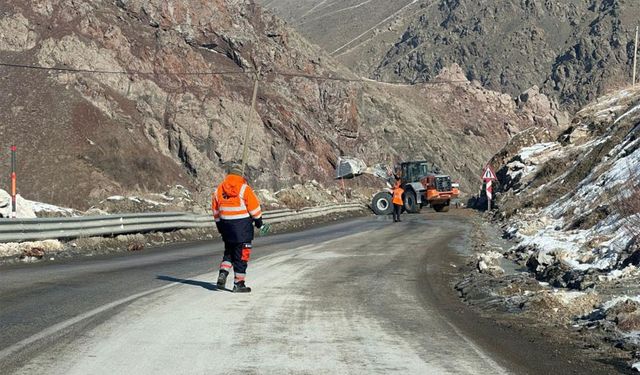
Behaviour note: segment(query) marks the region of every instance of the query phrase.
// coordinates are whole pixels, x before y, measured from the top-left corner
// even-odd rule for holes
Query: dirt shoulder
[[[556,306],[541,303],[535,307],[515,309],[508,305],[509,297],[501,295],[506,290],[515,289],[528,284],[534,289],[537,284],[539,289],[544,288],[526,273],[514,272],[498,276],[478,272],[478,255],[492,246],[499,246],[487,237],[496,231],[477,214],[469,210],[454,210],[450,213],[471,224],[464,244],[450,243],[446,246],[433,247],[437,254],[431,254],[423,263],[429,266],[424,267],[420,283],[424,298],[436,301],[441,314],[476,343],[495,355],[495,359],[518,374],[590,374],[635,373],[629,366],[629,355],[624,351],[606,344],[602,336],[572,327],[571,322],[563,320],[562,310]]]

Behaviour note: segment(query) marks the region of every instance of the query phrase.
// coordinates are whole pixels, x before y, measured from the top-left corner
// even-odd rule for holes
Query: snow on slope
[[[498,171],[501,191],[498,195],[498,205],[506,222],[506,234],[518,242],[505,255],[526,265],[538,280],[571,293],[575,290],[588,291],[602,304],[586,315],[571,315],[575,327],[598,328],[609,341],[619,343],[626,350],[637,353],[640,346],[640,286],[637,282],[640,273],[640,88],[633,90],[623,90],[604,97],[577,113],[570,127],[552,142],[522,142],[509,144],[494,160],[504,165]],[[630,366],[640,370],[640,355],[634,354]]]
[[[596,270],[609,278],[620,274],[624,262],[635,249],[634,233],[628,224],[633,221],[620,212],[619,207],[640,182],[640,89],[620,91],[602,98],[577,114],[570,128],[554,142],[541,143],[522,148],[518,154],[512,157],[498,174],[503,177],[501,182],[504,189],[500,205],[512,208],[512,216],[508,218],[507,233],[520,242],[512,251],[522,259],[534,257],[538,271],[544,271],[548,266],[559,265],[569,270],[580,271]],[[545,260],[549,264],[540,264],[539,259]]]

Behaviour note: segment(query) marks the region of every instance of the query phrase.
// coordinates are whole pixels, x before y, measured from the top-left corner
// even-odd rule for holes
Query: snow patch
[[[51,213],[60,214],[60,216],[77,216],[74,209],[62,207],[46,203],[33,201],[29,201],[31,204],[33,209],[36,214],[41,213]]]
[[[619,117],[614,121],[614,125],[626,117],[640,110],[640,105],[637,106],[623,114],[623,115]]]
[[[63,245],[60,241],[56,240],[46,240],[42,241],[38,241],[17,243],[0,243],[0,257],[11,257],[20,255],[24,253],[33,249],[41,249],[45,253],[55,252],[63,250]]]
[[[523,148],[518,155],[519,159],[525,162],[533,157],[538,156],[542,154],[555,147],[559,146],[559,142],[549,142],[547,143],[541,143],[528,147]]]

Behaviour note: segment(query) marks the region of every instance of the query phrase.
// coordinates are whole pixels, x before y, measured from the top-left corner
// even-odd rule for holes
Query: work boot
[[[229,273],[228,271],[224,270],[220,270],[217,282],[217,287],[221,289],[224,289],[226,284],[226,280]]]
[[[236,293],[249,293],[251,292],[251,288],[246,286],[244,281],[243,281],[236,283],[234,286],[233,292]]]

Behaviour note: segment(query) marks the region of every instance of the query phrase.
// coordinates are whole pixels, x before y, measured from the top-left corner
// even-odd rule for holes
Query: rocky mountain
[[[363,0],[328,1],[324,0],[260,0],[262,4],[290,22],[291,26],[303,34],[306,38],[322,47],[335,58],[359,75],[370,77],[385,55],[398,41],[400,36],[409,26],[412,12],[419,9],[419,0]]]
[[[463,71],[454,66],[442,72],[443,77],[457,77],[454,84],[386,85],[362,80],[252,1],[227,0],[178,2],[163,0],[89,0],[80,2],[69,0],[8,0],[0,3],[0,115],[0,135],[6,145],[16,143],[19,151],[19,191],[27,198],[82,209],[108,196],[139,191],[161,192],[178,183],[194,191],[196,199],[205,201],[222,174],[223,164],[241,157],[245,126],[251,125],[249,177],[258,188],[277,189],[313,179],[330,185],[338,155],[356,156],[370,163],[391,163],[404,159],[427,159],[452,174],[469,192],[477,182],[477,175],[484,162],[515,133],[536,124],[553,129],[563,120],[555,105],[535,89],[518,99],[485,89],[478,82],[465,80]],[[250,106],[256,70],[261,71],[256,114]],[[0,168],[7,171],[8,160],[2,157]]]
[[[491,89],[516,95],[535,85],[541,87],[544,93],[557,100],[566,108],[576,110],[609,90],[622,87],[631,81],[634,33],[640,11],[636,0],[591,0],[545,1],[502,0],[492,1],[437,0],[399,1],[385,7],[381,1],[328,2],[320,0],[302,0],[296,7],[285,0],[271,0],[265,3],[286,18],[307,37],[332,52],[338,59],[358,72],[373,79],[412,82],[428,81],[434,78],[442,68],[454,63],[460,64],[469,79],[475,79]],[[337,16],[350,21],[334,28],[327,27]]]

